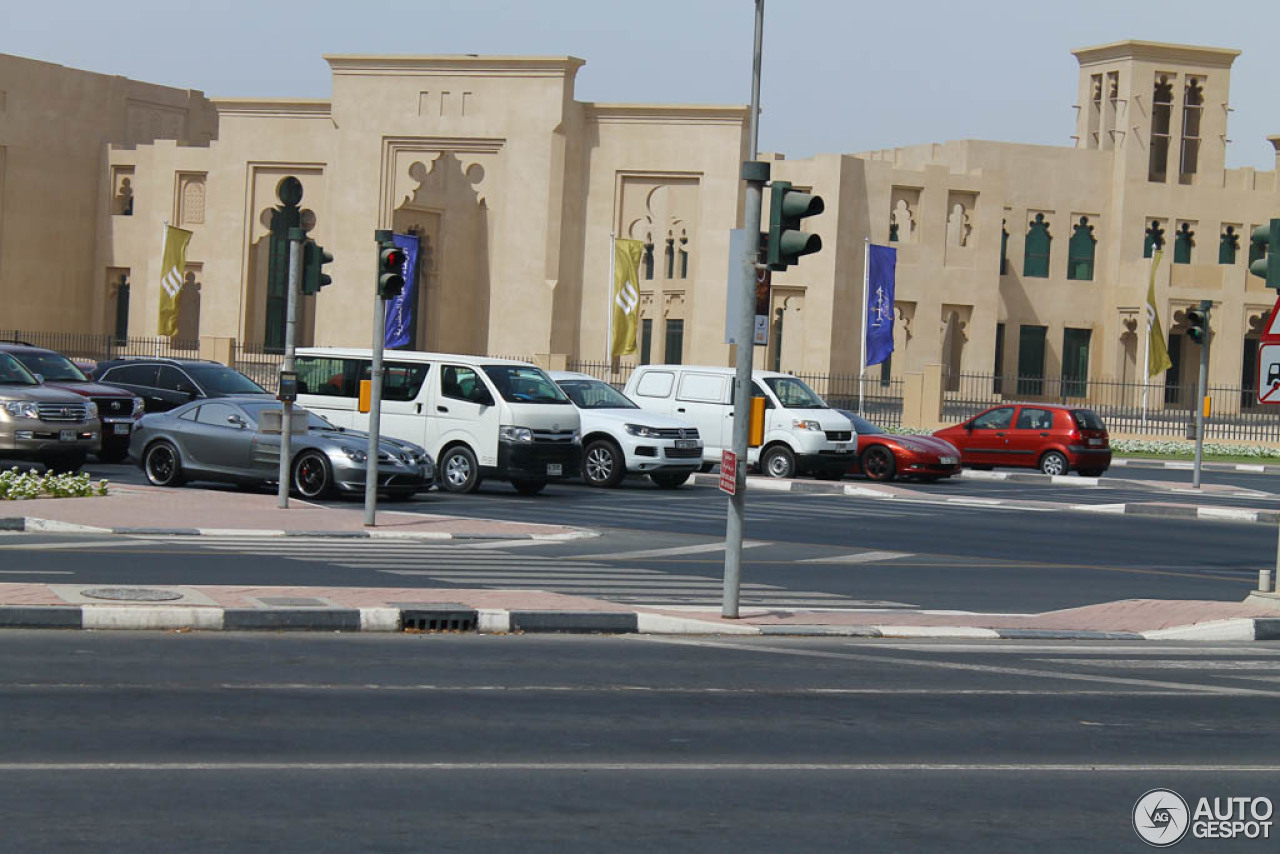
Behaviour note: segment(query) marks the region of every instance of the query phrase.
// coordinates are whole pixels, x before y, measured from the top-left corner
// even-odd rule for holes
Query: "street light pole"
[[[742,165],[742,178],[748,183],[744,201],[743,221],[746,239],[745,257],[740,259],[739,318],[736,340],[736,369],[734,385],[734,421],[732,447],[737,460],[735,489],[731,495],[727,518],[722,617],[734,619],[739,617],[742,545],[746,508],[746,476],[752,383],[756,266],[759,249],[763,187],[769,178],[769,164],[758,162],[758,128],[763,29],[764,0],[756,0],[751,99],[749,122],[749,160]]]

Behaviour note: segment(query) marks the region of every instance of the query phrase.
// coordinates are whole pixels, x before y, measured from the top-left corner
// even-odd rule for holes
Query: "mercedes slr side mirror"
[[[226,417],[227,422],[243,430],[247,425],[244,419],[240,415],[232,413]]]

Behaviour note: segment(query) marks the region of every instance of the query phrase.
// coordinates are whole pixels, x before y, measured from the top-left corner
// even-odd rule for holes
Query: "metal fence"
[[[232,347],[231,366],[270,391],[276,391],[279,383],[279,373],[284,363],[284,353],[278,348],[265,349],[260,345],[249,345],[236,341]]]
[[[1068,378],[963,373],[944,379],[943,422],[959,422],[997,403],[1014,401],[1056,403],[1086,407],[1100,415],[1111,433],[1129,433],[1183,439],[1193,435],[1198,395],[1197,383],[1144,383]],[[1256,389],[1228,386],[1210,386],[1206,391],[1212,400],[1211,413],[1205,421],[1205,438],[1271,442],[1280,441],[1280,410],[1256,403]]]
[[[75,360],[86,362],[99,362],[126,356],[141,356],[183,358],[199,358],[199,341],[184,341],[162,337],[118,337],[108,334],[49,332],[36,332],[17,330],[0,330],[0,341],[26,344],[57,351]]]

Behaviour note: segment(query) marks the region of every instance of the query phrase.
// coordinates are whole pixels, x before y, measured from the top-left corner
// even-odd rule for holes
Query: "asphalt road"
[[[376,636],[7,632],[0,634],[0,785],[6,849],[34,851],[403,851],[414,850],[631,851],[1145,851],[1131,825],[1134,803],[1148,789],[1167,786],[1185,797],[1280,796],[1280,756],[1273,737],[1280,644],[1185,646],[1162,644],[852,642],[844,640],[495,636]],[[1188,839],[1178,851],[1273,850],[1274,844]]]

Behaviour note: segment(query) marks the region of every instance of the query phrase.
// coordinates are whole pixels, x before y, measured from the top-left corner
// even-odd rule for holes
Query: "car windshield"
[[[885,432],[882,428],[874,424],[850,411],[840,410],[840,413],[850,420],[854,426],[855,433],[860,436],[865,435],[873,435],[884,434]]]
[[[235,370],[221,365],[184,365],[184,369],[207,391],[227,395],[242,394],[269,393],[252,380]]]
[[[40,374],[45,381],[89,382],[87,376],[68,358],[58,353],[52,352],[27,351],[13,355],[32,373]]]
[[[558,385],[568,396],[576,406],[582,409],[639,409],[638,405],[607,383],[593,379],[564,379],[558,381]]]
[[[1106,430],[1104,424],[1099,416],[1091,410],[1083,409],[1078,409],[1071,412],[1073,418],[1080,429],[1093,430]]]
[[[487,365],[482,368],[506,401],[521,403],[547,403],[571,405],[571,401],[550,378],[540,369],[532,366],[512,365]]]
[[[784,376],[782,377],[768,377],[763,380],[773,392],[783,407],[788,408],[815,409],[824,409],[828,407],[824,400],[819,396],[802,381],[793,377]]]
[[[14,357],[6,353],[0,353],[0,385],[33,386],[40,385],[37,379]]]
[[[279,403],[274,401],[268,402],[262,402],[240,403],[241,408],[252,418],[255,424],[259,422],[261,413],[265,410],[277,410],[281,408]],[[294,411],[295,415],[302,411],[307,415],[307,426],[309,430],[340,430],[336,426],[321,416],[309,410],[301,410],[295,407]]]

